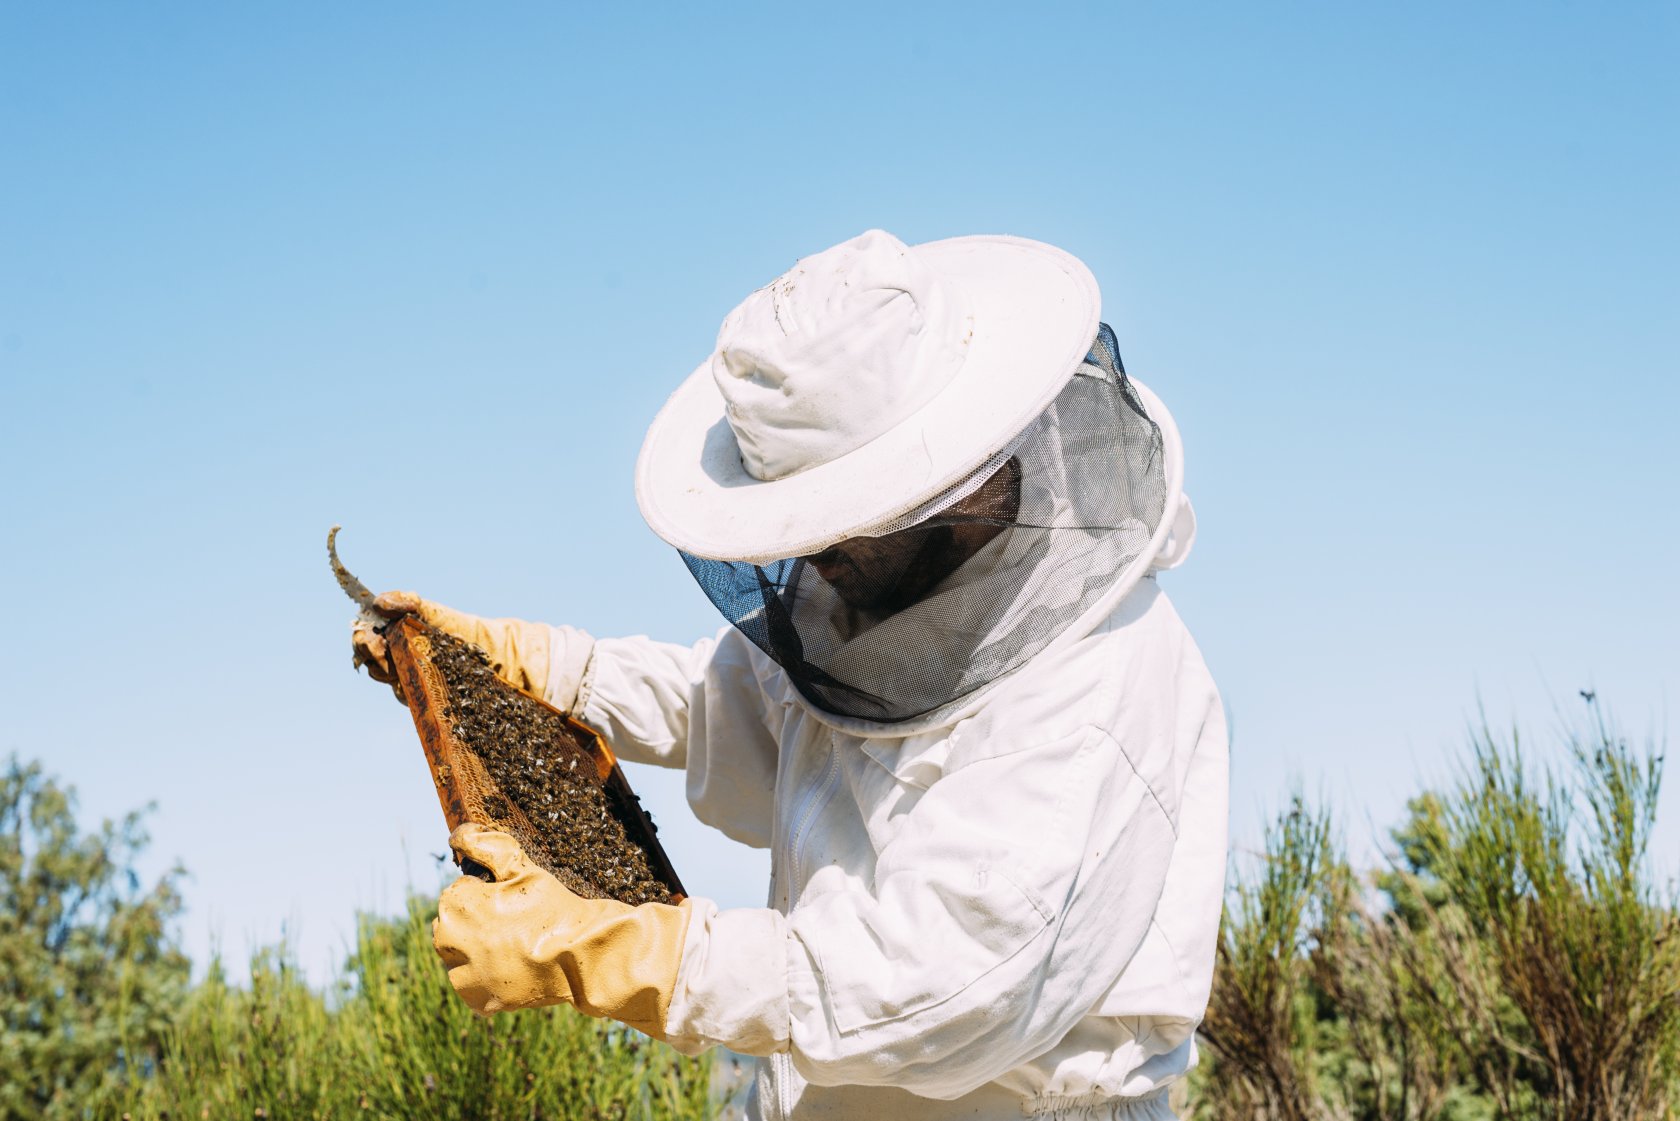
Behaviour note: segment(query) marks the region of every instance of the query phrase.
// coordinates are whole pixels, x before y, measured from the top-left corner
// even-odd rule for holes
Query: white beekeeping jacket
[[[1084,636],[1054,646],[998,682],[962,714],[905,735],[826,717],[801,699],[779,666],[733,627],[690,648],[631,637],[597,642],[581,718],[601,729],[623,759],[686,769],[688,798],[697,816],[738,841],[772,850],[770,907],[723,910],[697,898],[666,1028],[672,1044],[691,1053],[717,1044],[762,1057],[754,1108],[762,1118],[1169,1117],[1164,1090],[1196,1063],[1193,1032],[1207,1005],[1221,905],[1226,846],[1227,730],[1219,696],[1193,640],[1154,579],[1144,578]]]

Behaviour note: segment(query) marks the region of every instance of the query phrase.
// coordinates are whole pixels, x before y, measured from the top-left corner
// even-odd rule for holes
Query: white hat
[[[1057,396],[1089,350],[1098,329],[1099,287],[1082,262],[1051,245],[1009,236],[972,236],[907,246],[885,231],[873,230],[808,258],[751,295],[724,320],[714,352],[673,394],[651,425],[635,471],[638,504],[650,527],[671,545],[702,558],[760,563],[809,554],[893,522],[963,481],[1026,428]]]

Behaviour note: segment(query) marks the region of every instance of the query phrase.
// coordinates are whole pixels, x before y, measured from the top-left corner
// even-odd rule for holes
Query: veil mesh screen
[[[986,460],[974,475],[919,510],[922,519],[907,527],[899,518],[874,535],[849,538],[816,554],[760,564],[711,560],[683,553],[688,569],[726,618],[781,666],[807,701],[832,714],[886,723],[909,720],[941,708],[1024,664],[1091,607],[1147,546],[1163,514],[1166,485],[1161,436],[1126,377],[1111,328],[1103,323],[1089,354],[1057,398],[1008,448]]]

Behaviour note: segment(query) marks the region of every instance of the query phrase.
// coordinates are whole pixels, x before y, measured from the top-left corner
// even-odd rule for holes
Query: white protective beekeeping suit
[[[764,1118],[1170,1117],[1165,1089],[1195,1064],[1193,1033],[1207,1001],[1223,883],[1226,828],[1226,729],[1219,697],[1195,645],[1153,576],[1183,559],[1194,533],[1177,433],[1162,403],[1123,372],[1087,269],[1059,249],[1015,238],[962,238],[910,247],[877,230],[798,263],[729,316],[712,358],[675,393],[650,431],[638,469],[638,499],[652,527],[676,547],[731,625],[690,648],[630,637],[597,641],[577,706],[624,758],[684,769],[695,814],[737,840],[773,852],[769,906],[727,911],[695,899],[665,1028],[669,1041],[690,1052],[718,1044],[762,1058],[753,1108]]]

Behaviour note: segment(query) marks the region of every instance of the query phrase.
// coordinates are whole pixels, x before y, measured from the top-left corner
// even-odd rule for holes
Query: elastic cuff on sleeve
[[[551,626],[549,670],[545,691],[545,699],[556,708],[569,713],[577,712],[587,700],[584,684],[588,669],[592,666],[595,641],[587,632],[568,626]]]
[[[595,669],[597,662],[592,643],[590,653],[581,678],[574,703],[574,707],[571,711],[573,715],[578,715],[585,711],[590,701],[593,690],[595,675]]]
[[[691,1055],[720,1044],[740,1054],[760,1056],[787,1050],[789,1026],[787,975],[786,918],[774,910],[741,908],[721,911],[708,899],[690,899],[691,914],[676,983],[667,1015],[666,1041],[683,1053]]]

